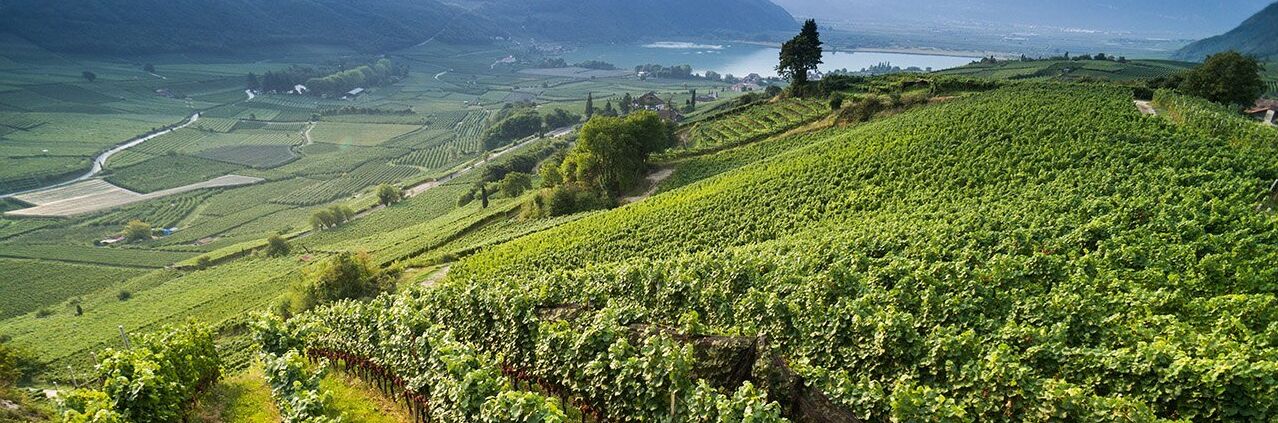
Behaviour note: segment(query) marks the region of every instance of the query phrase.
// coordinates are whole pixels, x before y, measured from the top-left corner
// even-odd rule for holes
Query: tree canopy
[[[782,45],[779,63],[776,69],[779,75],[790,81],[798,88],[807,85],[809,72],[817,69],[818,65],[822,63],[822,44],[815,20],[808,19],[804,24],[800,33]]]
[[[1223,104],[1250,105],[1265,92],[1266,85],[1260,74],[1263,70],[1263,66],[1256,59],[1234,51],[1230,51],[1211,56],[1200,66],[1186,73],[1180,88],[1183,92]]]

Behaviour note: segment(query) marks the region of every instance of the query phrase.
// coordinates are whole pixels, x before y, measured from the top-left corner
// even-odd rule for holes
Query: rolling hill
[[[1233,50],[1263,58],[1278,56],[1278,3],[1274,3],[1245,21],[1236,28],[1224,34],[1198,41],[1183,48],[1176,55],[1179,59],[1199,61],[1209,55],[1229,50]]]
[[[457,0],[456,4],[499,22],[502,27],[553,39],[582,42],[593,41],[628,41],[676,36],[713,35],[750,35],[768,31],[796,29],[794,18],[784,9],[768,0],[709,0],[691,1],[669,0],[641,0],[637,1],[615,0],[578,1],[572,0],[533,0],[516,2],[491,0]]]

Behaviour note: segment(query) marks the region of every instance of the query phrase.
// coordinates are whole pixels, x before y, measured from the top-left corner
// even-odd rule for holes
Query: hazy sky
[[[822,17],[852,21],[867,20],[879,22],[890,21],[923,23],[972,22],[1036,25],[1085,30],[1130,31],[1151,35],[1159,34],[1189,38],[1198,38],[1225,32],[1275,0],[772,0],[797,16]]]

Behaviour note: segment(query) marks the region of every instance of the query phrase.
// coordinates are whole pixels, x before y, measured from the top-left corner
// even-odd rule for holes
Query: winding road
[[[125,143],[116,146],[100,154],[94,158],[91,169],[86,173],[74,179],[38,188],[17,192],[0,195],[0,199],[9,198],[18,195],[61,187],[90,179],[101,173],[106,163],[113,155],[157,137],[167,134],[175,130],[185,128],[198,121],[200,116],[198,112],[189,117],[184,121],[176,126],[144,136],[136,138]]]

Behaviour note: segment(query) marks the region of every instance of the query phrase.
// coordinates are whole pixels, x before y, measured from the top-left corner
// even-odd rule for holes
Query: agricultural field
[[[717,118],[693,124],[687,133],[688,141],[686,147],[697,150],[727,146],[743,143],[778,134],[829,115],[829,107],[820,100],[787,99],[757,107],[751,107],[740,113],[733,113]]]
[[[1064,61],[1042,60],[1025,62],[1015,61],[1005,61],[993,64],[976,63],[961,67],[938,72],[936,74],[977,77],[1007,80],[1071,80],[1088,79],[1108,81],[1128,81],[1168,76],[1191,68],[1195,64],[1162,60],[1134,60],[1124,63],[1114,61],[1076,60]]]
[[[231,174],[245,169],[241,166],[183,155],[165,155],[153,158],[131,166],[115,169],[106,177],[106,181],[125,189],[140,193],[148,193],[195,183]]]
[[[31,260],[0,259],[0,288],[7,294],[0,297],[0,319],[6,319],[42,309],[56,309],[62,313],[67,306],[63,302],[74,297],[113,286],[146,272],[138,269],[110,268],[100,266]]]

